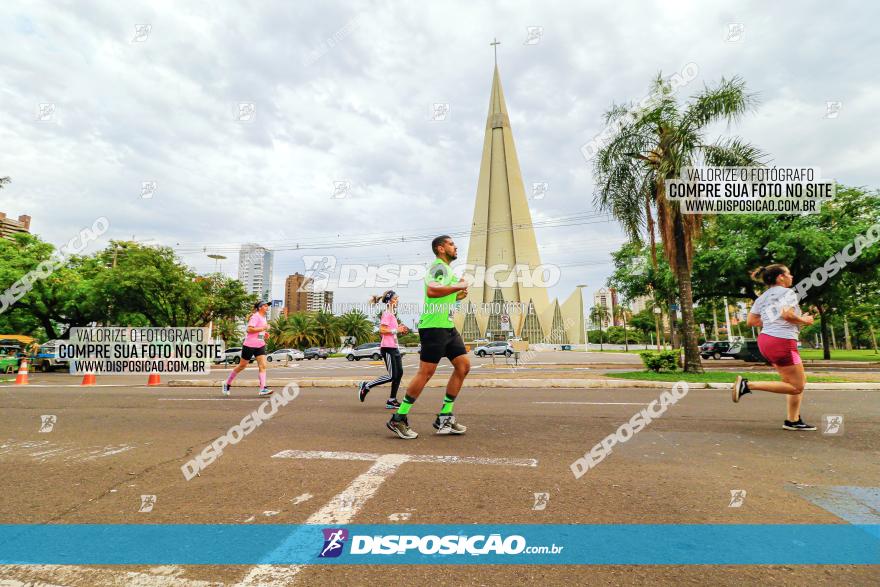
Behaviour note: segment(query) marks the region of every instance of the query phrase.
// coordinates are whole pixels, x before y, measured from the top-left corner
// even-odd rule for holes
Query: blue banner
[[[385,564],[444,564],[675,565],[703,564],[724,565],[783,564],[794,565],[839,564],[880,565],[880,525],[514,525],[406,525],[398,524],[329,526],[307,525],[137,525],[0,525],[0,564],[124,565]]]

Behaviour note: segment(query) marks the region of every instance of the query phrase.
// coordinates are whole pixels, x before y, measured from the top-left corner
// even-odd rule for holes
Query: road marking
[[[377,492],[386,479],[395,473],[403,463],[411,462],[518,466],[537,467],[537,459],[521,459],[424,455],[363,453],[350,452],[285,450],[276,454],[271,458],[350,460],[374,462],[368,470],[353,480],[351,484],[305,521],[304,525],[348,525],[355,516]],[[291,584],[294,577],[303,569],[305,565],[278,566],[270,565],[255,565],[239,584],[244,585],[278,586]],[[269,556],[278,559],[281,553],[302,548],[300,531],[294,533]]]
[[[114,455],[133,450],[137,446],[128,444],[112,445],[96,445],[80,447],[70,443],[58,444],[47,440],[37,441],[17,441],[13,439],[9,439],[0,444],[0,455],[21,456],[29,457],[40,463],[62,458],[66,461],[85,462]]]
[[[840,518],[852,524],[859,525],[875,525],[880,524],[880,487],[832,486],[804,486],[796,485],[786,487],[787,490],[791,491]]]
[[[538,404],[551,404],[574,405],[648,405],[642,402],[581,402],[573,401],[569,402],[561,401],[537,401],[531,403]]]
[[[251,401],[264,399],[264,396],[256,396],[248,398],[230,398],[226,397],[214,398],[157,398],[157,401],[221,401],[225,402],[234,401]]]
[[[79,388],[98,387],[132,387],[132,384],[96,384],[87,386],[83,386],[79,384],[36,384],[30,383],[26,386],[18,386],[12,385],[4,386],[0,385],[0,388],[4,387],[15,388],[33,388],[35,387],[44,388],[71,387]]]

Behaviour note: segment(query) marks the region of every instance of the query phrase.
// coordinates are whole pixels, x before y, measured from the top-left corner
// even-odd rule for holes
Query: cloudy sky
[[[492,73],[492,38],[499,39],[498,60],[524,181],[549,183],[546,197],[530,201],[534,222],[592,213],[594,182],[579,147],[602,130],[601,115],[612,103],[641,99],[658,70],[668,76],[695,62],[699,76],[678,93],[682,99],[725,76],[740,75],[760,98],[759,110],[734,128],[718,127],[712,133],[736,133],[769,152],[777,165],[815,166],[842,183],[877,187],[880,155],[876,111],[880,98],[878,9],[850,2],[606,2],[580,6],[571,2],[457,2],[241,3],[105,2],[67,3],[11,2],[0,19],[4,40],[0,62],[0,172],[13,180],[0,194],[0,212],[32,215],[32,231],[59,245],[103,215],[112,223],[104,238],[150,240],[174,247],[199,272],[213,269],[210,251],[228,255],[222,270],[235,276],[238,244],[252,241],[276,249],[274,297],[282,298],[284,276],[304,269],[302,255],[335,255],[340,263],[423,262],[429,258],[429,242],[409,239],[390,245],[350,244],[384,234],[407,236],[466,230],[471,221]],[[575,284],[588,283],[590,294],[608,278],[610,253],[625,240],[614,221],[537,229],[543,261],[562,266],[562,280],[551,294],[566,298]],[[337,301],[362,301],[370,290],[336,291]],[[446,120],[432,120],[433,104],[449,104]],[[351,182],[345,198],[331,198],[338,181]],[[142,197],[144,182],[156,182],[152,197]],[[241,117],[239,104],[253,104],[254,114]],[[416,302],[422,293],[415,285],[404,294]],[[321,247],[296,251],[296,243]],[[827,101],[841,104],[829,115]],[[456,239],[464,253],[468,239]]]

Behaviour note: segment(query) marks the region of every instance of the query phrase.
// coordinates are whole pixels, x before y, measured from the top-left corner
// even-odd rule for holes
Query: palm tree
[[[334,347],[338,347],[340,343],[340,338],[342,331],[338,318],[329,312],[319,311],[314,317],[315,325],[320,344],[323,346]]]
[[[294,313],[287,316],[280,316],[270,324],[270,342],[274,343],[275,348],[284,348],[289,347],[302,349],[320,344],[319,334],[314,316],[308,313]]]
[[[620,305],[616,305],[613,310],[615,320],[620,319],[622,320],[623,324],[624,339],[625,351],[628,351],[628,336],[626,320],[626,315],[627,309]]]
[[[599,325],[600,337],[600,351],[604,350],[603,329],[603,322],[609,319],[610,315],[607,306],[599,305],[592,308],[589,315],[590,321]]]
[[[243,338],[243,332],[239,322],[231,318],[219,318],[213,322],[213,335],[222,339],[226,347],[240,344]]]
[[[699,236],[702,220],[700,215],[682,214],[677,204],[667,200],[665,181],[678,178],[683,167],[710,166],[744,166],[761,165],[766,156],[762,151],[736,137],[722,137],[710,144],[705,139],[706,127],[719,121],[734,122],[756,105],[756,97],[745,92],[745,83],[740,78],[722,79],[716,87],[707,87],[682,108],[677,103],[670,83],[658,75],[652,86],[654,100],[642,109],[620,105],[613,106],[606,114],[606,123],[620,125],[618,134],[597,153],[595,162],[596,190],[595,202],[599,208],[614,215],[632,240],[640,243],[642,230],[647,228],[652,242],[652,260],[656,270],[656,254],[654,247],[655,214],[666,257],[676,278],[682,315],[686,372],[700,373],[702,369],[694,326],[693,299],[690,274],[693,255],[693,240]]]
[[[341,331],[340,335],[350,337],[354,337],[359,344],[370,339],[373,333],[374,325],[365,314],[357,310],[353,310],[337,318]]]

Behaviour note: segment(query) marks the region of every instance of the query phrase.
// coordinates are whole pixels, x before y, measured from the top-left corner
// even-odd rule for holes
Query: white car
[[[380,360],[381,358],[380,343],[376,342],[362,344],[356,347],[346,354],[347,361],[358,361],[363,358],[369,358],[373,360]]]
[[[279,349],[267,355],[267,362],[288,362],[294,360],[299,361],[304,359],[304,353],[296,349]]]
[[[474,348],[474,354],[480,357],[484,357],[487,355],[504,355],[508,357],[513,355],[514,351],[512,345],[506,341],[502,341],[498,342],[493,342]]]

